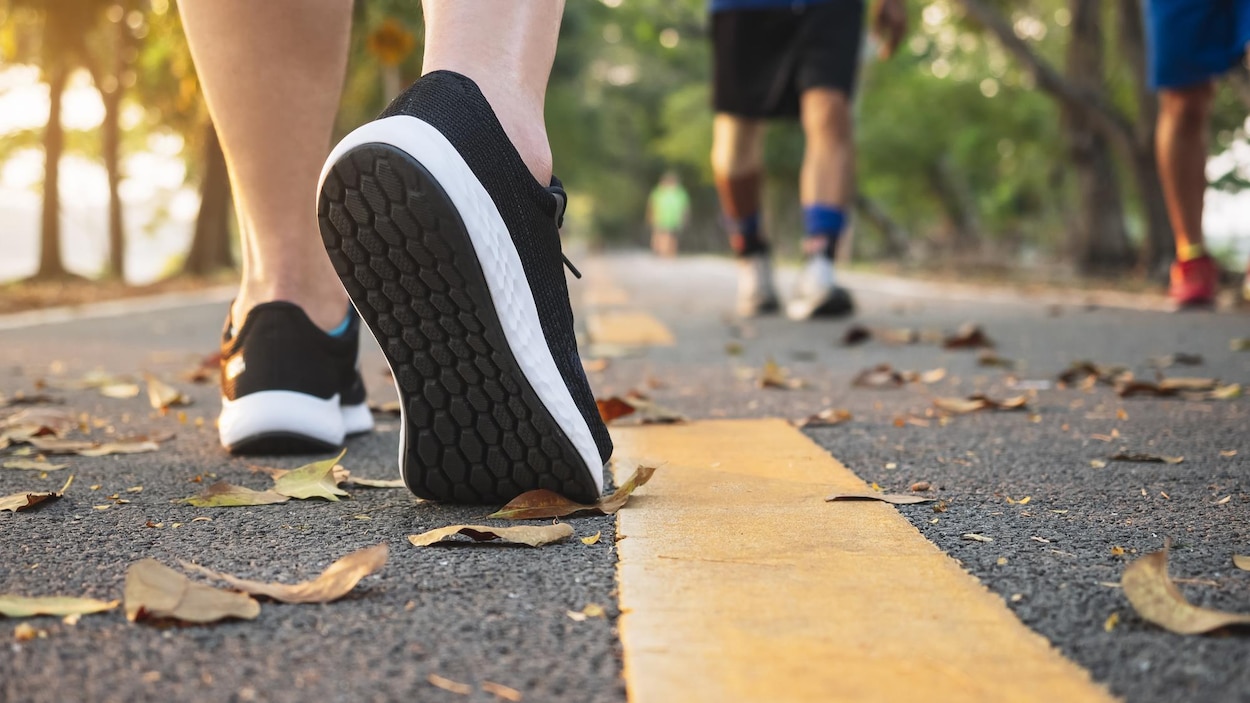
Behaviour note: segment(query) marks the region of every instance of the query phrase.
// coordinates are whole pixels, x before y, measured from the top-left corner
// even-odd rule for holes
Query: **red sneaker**
[[[1215,261],[1208,254],[1187,261],[1174,263],[1171,269],[1170,297],[1181,307],[1212,305],[1215,301],[1219,279],[1219,269]]]

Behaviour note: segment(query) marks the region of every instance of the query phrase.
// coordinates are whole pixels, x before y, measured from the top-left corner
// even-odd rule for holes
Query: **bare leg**
[[[1202,223],[1204,196],[1207,185],[1205,170],[1207,155],[1207,133],[1210,113],[1214,95],[1214,84],[1210,82],[1184,89],[1166,89],[1159,92],[1160,104],[1156,140],[1158,167],[1177,247],[1178,258],[1188,258],[1186,253],[1203,244]]]
[[[763,154],[764,123],[759,120],[749,119],[722,113],[715,116],[713,126],[713,146],[711,158],[714,177],[722,208],[731,221],[731,243],[736,252],[743,253],[744,233],[739,231],[741,220],[760,213]]]
[[[848,99],[844,92],[827,88],[815,88],[804,91],[801,97],[801,119],[805,137],[805,152],[800,175],[800,200],[803,206],[816,205],[834,206],[845,209],[852,199],[854,184],[854,149],[851,113]],[[807,237],[804,241],[804,250],[809,254],[824,251],[828,245],[823,237]]]
[[[564,0],[526,0],[522,2],[502,2],[498,0],[427,0],[423,3],[427,38],[422,71],[450,70],[467,76],[476,83],[493,108],[505,131],[538,181],[546,186],[552,175],[552,157],[544,122],[544,105],[546,88],[554,58],[564,4]]]
[[[326,157],[346,66],[350,25],[351,0],[183,0],[179,5],[198,72],[227,159],[242,231],[243,273],[241,287],[231,314],[238,325],[256,304],[280,299],[296,303],[321,327],[331,329],[341,321],[349,303],[320,242],[313,198],[322,162]]]

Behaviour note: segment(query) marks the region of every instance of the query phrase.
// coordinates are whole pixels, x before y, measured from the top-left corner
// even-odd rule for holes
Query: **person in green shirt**
[[[666,173],[649,195],[647,217],[652,232],[650,245],[656,255],[664,257],[676,256],[678,248],[678,235],[688,224],[690,212],[690,200],[687,192],[682,185],[679,176],[671,171]]]

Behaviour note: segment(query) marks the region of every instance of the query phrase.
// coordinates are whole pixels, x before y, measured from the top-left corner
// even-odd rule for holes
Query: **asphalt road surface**
[[[805,416],[831,406],[851,411],[853,420],[807,434],[865,480],[897,493],[925,480],[943,503],[899,507],[921,533],[1001,597],[1018,617],[1126,701],[1250,701],[1250,631],[1190,637],[1169,634],[1137,617],[1116,585],[1126,563],[1173,538],[1171,569],[1187,597],[1201,605],[1250,612],[1250,573],[1232,567],[1232,554],[1250,554],[1249,401],[1119,396],[1107,385],[1060,388],[1056,376],[1074,360],[1124,365],[1141,377],[1153,377],[1152,358],[1179,352],[1202,355],[1201,365],[1164,368],[1163,373],[1250,384],[1250,353],[1231,350],[1230,339],[1250,336],[1250,318],[1243,314],[1174,314],[1054,301],[1043,295],[1007,296],[849,276],[860,309],[854,320],[798,324],[779,319],[731,322],[733,270],[728,261],[704,258],[660,263],[632,254],[601,260],[587,274],[610,277],[632,309],[648,312],[671,330],[675,345],[635,350],[590,346],[588,357],[607,359],[591,379],[599,396],[639,389],[693,418]],[[613,518],[572,519],[578,537],[602,533],[593,546],[574,540],[537,549],[494,545],[413,549],[405,536],[443,525],[480,522],[490,508],[422,504],[399,489],[356,489],[341,502],[301,501],[249,508],[200,509],[176,503],[218,478],[260,489],[269,481],[248,465],[295,467],[309,458],[232,459],[215,442],[216,388],[175,380],[215,348],[225,305],[212,304],[0,331],[0,394],[35,393],[41,381],[71,380],[97,368],[116,374],[155,373],[194,397],[184,414],[155,415],[144,397],[114,400],[91,390],[43,389],[89,419],[93,436],[175,433],[156,453],[66,460],[72,467],[50,473],[0,469],[0,493],[56,489],[71,472],[75,483],[63,499],[28,512],[0,514],[0,592],[120,598],[126,565],[148,556],[174,566],[180,558],[251,579],[292,581],[310,578],[348,551],[385,541],[392,549],[389,564],[344,599],[327,605],[264,604],[259,619],[202,626],[128,624],[119,611],[84,617],[74,626],[49,617],[28,621],[47,635],[19,643],[10,636],[16,620],[1,622],[0,699],[7,701],[239,700],[501,700],[481,686],[490,681],[521,691],[527,701],[623,701],[626,695],[617,622]],[[840,343],[847,327],[952,331],[966,321],[980,325],[1013,368],[979,366],[976,352],[873,339],[850,348]],[[343,464],[360,476],[393,479],[397,419],[379,414],[377,433],[351,441]],[[980,393],[1000,398],[1028,392],[1029,410],[937,417],[931,398]],[[853,387],[856,373],[885,362],[900,370],[946,370],[942,380],[884,388]],[[759,389],[752,379],[769,358],[805,383],[796,390]],[[369,342],[365,377],[376,402],[394,398],[381,357]],[[1185,457],[1177,464],[1110,461],[1120,451]],[[431,673],[472,687],[467,697],[430,684]],[[607,616],[576,621],[567,612],[603,605]]]

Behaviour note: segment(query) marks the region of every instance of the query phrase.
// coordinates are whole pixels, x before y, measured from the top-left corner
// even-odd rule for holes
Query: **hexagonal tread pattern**
[[[525,378],[508,345],[470,238],[453,203],[425,168],[405,152],[385,144],[365,144],[342,155],[327,174],[317,205],[322,239],[340,279],[385,354],[397,384],[408,424],[401,470],[409,487],[421,498],[461,503],[502,503],[529,489],[547,488],[584,503],[598,500],[598,492],[575,447],[551,416]]]

